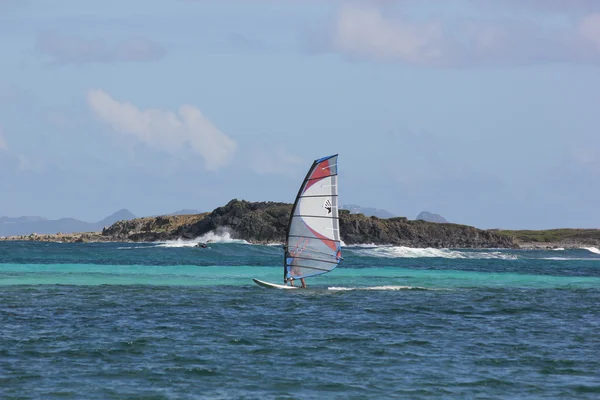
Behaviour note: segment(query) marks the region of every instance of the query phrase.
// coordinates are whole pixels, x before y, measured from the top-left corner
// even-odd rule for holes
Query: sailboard
[[[337,164],[338,154],[326,157],[314,161],[300,187],[292,208],[286,232],[286,242],[284,248],[284,284],[290,279],[297,280],[303,278],[312,277],[330,272],[337,267],[342,259],[339,225],[338,200],[338,169]],[[263,286],[255,280],[256,284]]]
[[[281,289],[296,289],[299,287],[293,286],[281,285],[263,281],[256,279],[253,278],[253,280],[257,285],[268,288]]]

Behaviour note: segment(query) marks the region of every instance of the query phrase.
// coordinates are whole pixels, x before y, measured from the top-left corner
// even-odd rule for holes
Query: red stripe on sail
[[[309,178],[310,179],[307,183],[303,191],[303,193],[307,191],[313,184],[317,183],[320,179],[325,178],[331,175],[330,170],[330,158],[318,164],[317,165],[312,173]]]
[[[338,250],[337,245],[334,239],[332,239],[328,238],[321,234],[317,232],[309,226],[304,222],[308,229],[319,239],[335,252],[339,251]]]

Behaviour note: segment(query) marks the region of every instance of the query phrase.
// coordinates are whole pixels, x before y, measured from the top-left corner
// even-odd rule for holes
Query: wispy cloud
[[[443,24],[441,20],[433,19],[423,22],[415,22],[399,16],[389,17],[372,4],[357,3],[344,5],[340,10],[335,25],[333,44],[337,50],[351,55],[382,60],[403,62],[409,64],[439,67],[444,66],[461,66],[477,64],[526,64],[560,62],[589,63],[600,63],[600,13],[586,15],[577,21],[568,29],[556,30],[548,32],[532,22],[522,21],[484,22],[463,20],[458,29],[453,29]]]
[[[0,150],[4,150],[8,148],[6,141],[3,136],[3,132],[1,126],[0,128]]]
[[[31,171],[38,172],[44,170],[44,161],[38,158],[25,156],[26,155],[18,155],[17,157],[18,163],[17,170],[21,172]]]
[[[570,12],[587,12],[600,11],[600,3],[596,0],[471,0],[476,5],[483,6],[487,5],[500,6],[506,6],[539,10],[551,12],[557,12],[561,13]]]
[[[285,147],[281,146],[273,148],[266,146],[261,146],[253,151],[251,156],[250,165],[254,172],[261,175],[281,175],[285,176],[294,172],[297,167],[305,165],[305,163],[303,159],[289,152]]]
[[[587,16],[582,19],[578,26],[578,34],[588,42],[588,44],[594,47],[598,54],[600,54],[600,13],[596,13]]]
[[[380,10],[372,6],[354,5],[344,5],[341,10],[337,20],[334,38],[334,45],[339,49],[346,52],[387,60],[400,60],[415,64],[441,64],[453,59],[451,43],[445,40],[445,36],[440,22],[434,21],[423,23],[414,23],[401,19],[392,20],[385,18]]]
[[[165,48],[149,39],[141,38],[134,38],[121,41],[117,43],[108,43],[101,39],[93,38],[84,38],[68,35],[64,35],[52,32],[48,32],[37,35],[36,50],[49,57],[54,62],[60,64],[110,63],[119,62],[149,62],[163,58],[166,53]]]
[[[149,146],[173,154],[189,147],[195,152],[203,157],[205,166],[208,170],[216,170],[228,164],[232,159],[237,147],[237,143],[222,132],[196,107],[189,105],[182,105],[177,113],[156,109],[141,110],[133,104],[126,102],[119,102],[102,90],[90,90],[87,94],[87,101],[90,108],[100,120],[110,125],[116,132],[133,136]]]

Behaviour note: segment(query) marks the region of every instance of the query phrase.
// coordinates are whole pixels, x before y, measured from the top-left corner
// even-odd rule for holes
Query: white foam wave
[[[386,291],[409,290],[436,290],[432,289],[423,287],[403,286],[387,285],[385,286],[363,287],[339,287],[335,286],[331,287],[328,287],[328,290],[335,291],[344,291],[365,290],[377,290]]]
[[[363,255],[390,258],[438,258],[461,259],[517,259],[517,255],[505,253],[500,251],[488,252],[482,252],[478,251],[470,252],[466,252],[455,250],[431,248],[413,248],[401,246],[383,246],[370,248],[355,250]]]
[[[600,254],[600,249],[599,249],[595,247],[582,247],[582,249],[587,250],[595,254]]]
[[[566,249],[564,248],[560,247],[562,248],[556,248],[552,250],[554,251],[563,251]]]
[[[199,243],[205,243],[209,244],[214,243],[227,243],[248,244],[250,243],[246,241],[241,239],[235,239],[231,238],[231,234],[229,230],[225,229],[217,229],[219,230],[209,232],[201,236],[191,240],[186,240],[180,239],[167,241],[158,243],[156,247],[195,247]]]
[[[198,239],[190,240],[176,239],[178,240],[172,240],[164,242],[157,243],[155,247],[177,248],[186,247],[194,247],[199,243],[202,241]]]

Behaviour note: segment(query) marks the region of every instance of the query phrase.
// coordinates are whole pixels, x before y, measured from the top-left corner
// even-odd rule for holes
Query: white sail
[[[338,188],[337,165],[338,155],[333,155],[315,161],[309,170],[295,200],[288,228],[285,254],[284,259],[284,279],[292,278],[297,279],[326,273],[336,268],[341,259],[338,205]]]

